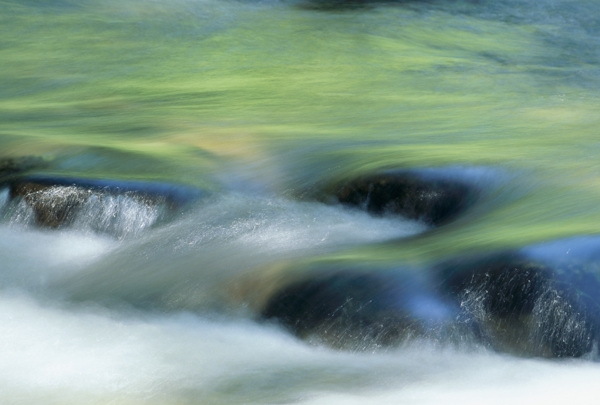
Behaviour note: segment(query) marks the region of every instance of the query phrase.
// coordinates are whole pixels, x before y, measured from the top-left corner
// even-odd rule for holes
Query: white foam
[[[233,241],[242,248],[255,249],[272,252],[290,252],[298,250],[346,246],[406,237],[423,232],[429,228],[422,223],[400,217],[388,218],[375,217],[362,211],[318,203],[293,201],[281,198],[254,197],[232,194],[218,199],[209,205],[205,205],[198,214],[196,230],[192,232],[187,244],[198,245],[210,240],[219,239],[226,241]]]
[[[169,317],[134,314],[115,314],[82,309],[64,308],[37,302],[17,294],[5,294],[0,297],[0,383],[3,397],[13,399],[17,403],[31,403],[30,399],[43,398],[45,403],[73,403],[96,403],[108,400],[136,403],[159,403],[168,399],[182,404],[189,392],[194,393],[194,404],[200,398],[219,397],[217,386],[246,373],[259,373],[263,367],[283,365],[283,353],[296,357],[301,353],[308,353],[306,348],[279,332],[274,332],[247,322],[220,322],[210,321],[188,314],[176,314]]]
[[[542,404],[561,405],[566,403],[593,404],[598,403],[597,384],[600,373],[600,365],[577,362],[565,363],[536,360],[510,359],[506,357],[486,355],[474,355],[469,358],[457,355],[454,363],[445,369],[438,368],[447,366],[443,358],[438,364],[430,359],[426,361],[431,373],[429,377],[423,377],[417,382],[407,383],[400,380],[386,386],[354,393],[319,393],[307,400],[297,403],[307,405],[342,404],[347,405],[373,403],[385,405],[401,404],[425,404],[430,405],[443,403],[469,405],[484,404],[498,405],[510,403],[521,404]],[[452,356],[442,355],[446,360],[452,360]]]
[[[70,274],[98,260],[117,246],[116,242],[108,238],[71,231],[41,231],[8,225],[0,225],[0,245],[1,263],[0,282],[3,286],[17,284],[23,286],[36,286],[49,280]]]
[[[483,351],[465,351],[419,344],[379,353],[347,353],[309,346],[278,330],[239,320],[211,320],[190,314],[155,315],[124,311],[113,313],[103,310],[67,307],[45,302],[38,302],[21,295],[4,293],[0,298],[0,383],[3,397],[11,399],[10,404],[51,403],[106,403],[151,404],[167,403],[188,404],[206,403],[253,404],[293,402],[307,405],[376,403],[381,404],[424,404],[455,403],[465,404],[538,403],[559,404],[571,401],[580,404],[596,404],[597,382],[600,377],[600,365],[581,361],[552,361],[516,359]]]
[[[91,230],[112,235],[119,237],[136,236],[152,226],[159,219],[161,212],[160,203],[164,204],[164,201],[160,202],[151,202],[143,199],[125,195],[92,195],[90,199],[83,205],[74,220],[73,228],[83,230]]]

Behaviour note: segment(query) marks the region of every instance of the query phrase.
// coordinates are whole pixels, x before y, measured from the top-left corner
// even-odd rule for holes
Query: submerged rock
[[[561,357],[593,356],[600,337],[600,266],[596,256],[566,255],[560,259],[541,254],[544,244],[531,248],[449,260],[418,271],[394,270],[359,272],[347,270],[308,277],[285,285],[274,293],[261,312],[262,319],[275,320],[301,338],[321,341],[336,347],[350,347],[393,346],[412,338],[425,338],[445,342],[469,342],[520,356]],[[600,239],[594,245],[600,248]]]
[[[199,190],[188,187],[163,183],[116,180],[71,178],[54,176],[29,176],[10,181],[10,192],[7,216],[18,222],[30,222],[30,218],[37,226],[55,228],[74,226],[113,234],[117,236],[134,233],[153,224],[162,217],[179,209],[198,198],[202,194]]]
[[[274,320],[290,330],[299,337],[324,342],[338,348],[363,349],[373,347],[394,345],[413,337],[425,337],[440,338],[451,333],[452,322],[458,312],[458,307],[443,299],[433,291],[432,286],[418,274],[403,271],[383,273],[346,270],[317,276],[292,283],[273,295],[261,313],[263,319]]]
[[[377,215],[398,214],[413,219],[418,219],[428,224],[438,226],[451,220],[471,206],[477,198],[478,192],[475,186],[465,181],[446,176],[442,171],[391,171],[361,177],[334,187],[333,193],[339,202],[345,205],[357,207]]]
[[[13,178],[14,176],[22,174],[33,169],[38,169],[46,165],[46,163],[42,158],[33,156],[22,156],[20,157],[12,157],[0,158],[0,184]]]

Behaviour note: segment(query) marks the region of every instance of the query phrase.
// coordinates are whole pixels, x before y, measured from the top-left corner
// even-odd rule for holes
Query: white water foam
[[[82,269],[100,259],[117,246],[116,242],[109,238],[86,234],[74,231],[42,231],[6,225],[0,225],[0,286],[38,287],[52,280],[76,273]]]
[[[370,243],[411,236],[425,231],[429,228],[420,222],[399,217],[376,217],[359,210],[310,202],[299,202],[281,198],[253,197],[236,194],[231,194],[217,199],[209,204],[204,205],[198,215],[197,221],[198,227],[191,234],[187,244],[200,246],[207,241],[215,239],[235,242],[240,248],[257,249],[266,252],[288,252],[297,250],[333,247],[337,248],[350,245]]]
[[[93,195],[81,208],[73,223],[73,228],[84,230],[90,229],[99,232],[114,235],[121,238],[124,237],[136,236],[151,227],[159,219],[164,208],[165,201],[152,201],[139,197],[124,195]]]
[[[416,344],[380,353],[350,353],[309,346],[278,330],[243,321],[212,320],[187,313],[175,313],[168,316],[134,312],[114,313],[96,309],[75,308],[39,302],[18,294],[3,294],[0,298],[0,384],[4,404],[52,403],[201,404],[208,403],[246,404],[297,403],[308,405],[376,403],[381,404],[430,404],[447,403],[474,404],[529,403],[563,404],[570,400],[582,404],[597,404],[597,382],[600,377],[600,365],[581,361],[550,361],[518,359],[482,351],[467,351]]]

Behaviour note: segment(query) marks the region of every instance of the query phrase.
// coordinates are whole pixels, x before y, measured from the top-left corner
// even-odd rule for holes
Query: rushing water
[[[600,3],[593,0],[485,0],[356,2],[352,7],[337,7],[341,3],[303,0],[92,0],[74,1],[0,0],[0,157],[39,156],[44,162],[34,174],[168,184],[200,190],[198,198],[184,209],[168,213],[168,203],[134,195],[98,194],[87,200],[69,227],[38,227],[31,205],[10,201],[8,187],[0,187],[0,397],[8,404],[124,404],[411,403],[597,403],[599,365],[587,359],[559,360],[517,357],[475,345],[414,340],[398,347],[338,350],[317,342],[301,340],[273,323],[256,322],[257,312],[281,282],[321,265],[385,269],[432,263],[465,254],[524,247],[539,255],[563,254],[563,244],[535,245],[543,242],[599,233],[600,167],[596,161],[600,148]],[[399,217],[375,217],[364,212],[321,203],[328,183],[379,170],[438,167],[483,189],[479,203],[451,223],[433,230],[420,222]],[[48,198],[72,198],[76,189],[52,188],[41,191]]]

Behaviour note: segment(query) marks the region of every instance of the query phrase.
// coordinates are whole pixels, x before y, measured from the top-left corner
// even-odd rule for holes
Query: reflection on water
[[[595,264],[595,239],[583,237],[599,233],[598,102],[600,47],[599,4],[591,0],[403,2],[363,2],[367,7],[323,7],[320,0],[33,1],[0,0],[0,90],[0,157],[39,156],[22,168],[29,174],[84,179],[110,179],[121,184],[178,184],[198,191],[200,198],[181,211],[136,195],[101,193],[82,202],[64,224],[44,227],[30,202],[11,198],[5,183],[0,189],[0,388],[13,403],[283,403],[356,403],[375,398],[379,403],[498,402],[540,400],[562,404],[567,396],[583,403],[594,390],[599,368],[587,360],[553,361],[502,356],[485,347],[417,341],[373,352],[338,351],[299,340],[274,325],[256,322],[257,311],[274,291],[321,268],[399,269],[514,248],[536,260],[561,261],[570,253]],[[328,186],[380,171],[433,167],[449,170],[483,190],[476,204],[451,222],[435,229],[397,216],[375,217],[356,209],[317,202],[329,201]],[[68,201],[82,192],[64,184],[46,189],[44,208],[57,204],[59,193]],[[12,181],[20,175],[11,164],[0,164],[0,182]]]

